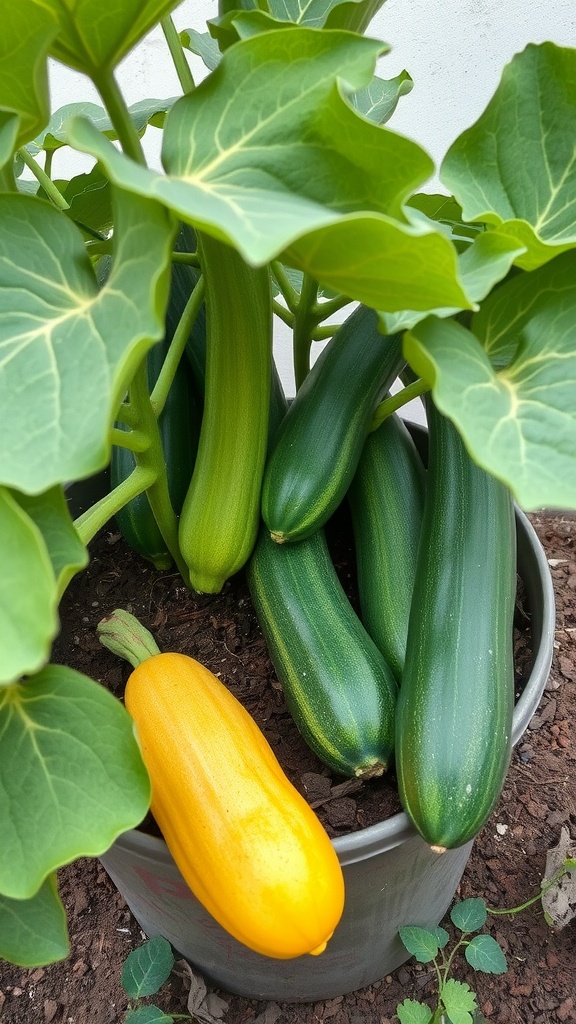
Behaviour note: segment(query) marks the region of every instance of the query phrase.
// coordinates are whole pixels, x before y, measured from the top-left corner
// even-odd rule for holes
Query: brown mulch
[[[98,644],[94,625],[115,607],[129,607],[152,629],[162,649],[184,649],[219,672],[260,723],[289,776],[304,791],[302,775],[326,774],[302,743],[286,711],[241,576],[215,598],[193,598],[175,573],[160,574],[126,550],[118,535],[108,529],[94,543],[91,566],[72,583],[62,604],[62,629],[56,655],[121,694],[128,670]],[[547,513],[531,516],[551,564],[557,603],[557,626],[554,662],[546,693],[531,726],[516,749],[500,804],[477,840],[457,897],[482,896],[493,907],[517,906],[540,888],[547,850],[557,844],[563,826],[576,842],[576,550],[576,516]],[[128,1003],[120,984],[121,965],[127,953],[142,941],[142,933],[98,861],[83,860],[59,872],[61,893],[69,915],[71,955],[62,963],[29,971],[0,963],[0,1024],[120,1024]],[[499,977],[474,973],[462,958],[454,969],[457,977],[473,986],[489,1024],[552,1024],[576,1021],[576,923],[556,933],[546,922],[539,902],[519,915],[490,918],[488,928],[506,950],[510,970]],[[362,991],[316,1004],[270,1004],[221,993],[228,1003],[223,1024],[314,1024],[327,1019],[333,1024],[392,1024],[400,1000],[432,998],[433,982],[427,967],[409,961],[389,976]],[[357,828],[399,808],[392,779],[328,801],[317,811],[333,836]],[[154,1001],[167,1013],[186,1012],[184,980],[174,974]]]

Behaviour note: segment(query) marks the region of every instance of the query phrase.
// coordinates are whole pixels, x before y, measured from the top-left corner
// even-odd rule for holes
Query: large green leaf
[[[88,553],[73,525],[62,486],[56,486],[39,495],[31,496],[13,492],[13,496],[21,507],[40,530],[51,561],[58,592],[62,594],[71,578],[88,563]]]
[[[143,819],[149,804],[149,782],[133,732],[132,722],[121,703],[100,684],[65,666],[50,665],[24,684],[15,684],[0,691],[0,831],[0,892],[12,898],[27,899],[35,894],[47,876],[58,867],[81,856],[95,856],[104,852],[121,832],[137,825]]]
[[[221,56],[217,41],[207,32],[202,33],[193,28],[183,30],[180,34],[180,40],[184,48],[188,49],[193,53],[199,56],[207,68],[211,71],[215,69],[220,62]]]
[[[11,157],[13,150],[34,137],[49,118],[49,109],[47,69],[47,51],[56,30],[56,18],[46,5],[31,6],[23,3],[5,3],[2,7],[2,30],[0,34],[0,166],[4,165]]]
[[[414,309],[427,311],[446,306],[459,309],[471,307],[460,280],[456,251],[448,239],[440,233],[418,225],[404,226],[395,220],[374,214],[359,214],[345,217],[333,224],[298,239],[286,249],[283,259],[305,271],[324,285],[376,309],[390,311]]]
[[[288,31],[273,31],[240,42],[228,49],[214,72],[172,108],[165,127],[163,154],[166,176],[135,165],[83,120],[71,122],[70,141],[98,158],[112,179],[134,193],[157,197],[185,220],[236,247],[250,264],[262,265],[286,250],[292,261],[330,287],[337,278],[345,292],[360,299],[367,290],[361,285],[366,272],[376,281],[379,274],[370,266],[375,251],[395,255],[396,242],[402,251],[395,267],[390,268],[383,289],[371,287],[377,305],[400,309],[410,291],[411,308],[431,308],[424,303],[469,305],[457,280],[455,253],[447,239],[437,239],[435,226],[414,227],[404,218],[404,200],[433,171],[431,159],[414,143],[356,115],[339,91],[350,94],[370,83],[380,43],[337,31],[327,33],[296,27]],[[401,299],[390,298],[390,279],[400,279]],[[347,246],[354,239],[354,265],[350,265]],[[322,277],[322,266],[329,266],[329,280]],[[304,238],[315,232],[309,246]]]
[[[117,133],[105,109],[97,104],[86,101],[66,104],[53,112],[48,123],[43,130],[33,141],[29,148],[34,153],[42,150],[53,151],[67,145],[67,122],[73,116],[83,116],[89,120],[110,139],[117,139]],[[147,99],[136,102],[128,108],[130,118],[139,134],[142,134],[150,122],[161,127],[163,116],[174,103],[177,97],[163,99]]]
[[[477,234],[473,241],[458,256],[459,275],[464,291],[471,302],[477,303],[488,295],[492,288],[507,275],[516,257],[526,250],[515,239],[495,230]],[[431,310],[429,306],[428,311],[422,310],[404,309],[397,313],[389,313],[381,312],[380,319],[385,334],[390,334],[410,329],[426,317]],[[462,307],[446,307],[433,310],[436,316],[444,318],[451,316]]]
[[[576,152],[573,144],[576,134],[576,49],[558,47],[551,42],[538,45],[531,44],[507,65],[496,93],[477,123],[462,134],[447,153],[441,168],[441,179],[462,205],[464,219],[498,226],[526,247],[527,252],[516,261],[524,269],[533,269],[576,244]]]
[[[477,463],[507,483],[523,508],[551,507],[576,508],[576,277],[576,253],[570,251],[531,273],[520,274],[499,287],[484,303],[472,323],[473,333],[456,322],[429,317],[405,335],[405,354],[413,369],[432,384],[435,403],[456,424]]]
[[[112,203],[112,187],[108,179],[97,165],[88,172],[78,175],[66,182],[56,182],[70,207],[64,213],[83,230],[87,228],[94,232],[106,235],[112,226],[114,218]]]
[[[108,433],[113,413],[136,366],[153,342],[163,335],[163,317],[168,296],[171,244],[176,226],[165,209],[158,204],[120,193],[115,196],[117,243],[112,271],[106,285],[99,291],[80,231],[62,214],[40,199],[21,195],[0,195],[0,218],[3,228],[0,244],[0,433],[10,442],[1,446],[0,481],[25,493],[41,493],[58,483],[91,475],[106,465],[109,453]]]
[[[51,45],[52,55],[69,66],[97,77],[99,72],[113,69],[119,62],[156,23],[159,19],[178,6],[179,0],[108,0],[104,3],[100,0],[30,0],[24,7],[25,11],[33,6],[48,9],[57,19],[58,33]]]
[[[20,966],[31,967],[48,964],[65,959],[70,953],[66,921],[66,914],[58,893],[57,884],[55,875],[50,875],[35,895],[27,900],[16,900],[0,895],[0,957]]]
[[[39,670],[49,658],[51,645],[58,628],[56,583],[52,563],[40,529],[19,505],[12,494],[4,488],[0,488],[0,630],[0,684],[11,683],[22,675]]]
[[[377,124],[384,124],[390,119],[394,112],[401,96],[408,94],[412,90],[413,80],[405,70],[393,79],[387,80],[375,76],[369,85],[358,91],[351,96],[349,101],[358,113]]]

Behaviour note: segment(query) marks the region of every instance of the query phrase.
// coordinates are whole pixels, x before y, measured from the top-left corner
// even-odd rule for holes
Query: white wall
[[[414,80],[413,91],[402,99],[390,125],[417,141],[431,154],[437,167],[452,141],[479,116],[496,87],[504,64],[528,43],[549,40],[562,45],[576,46],[576,5],[572,0],[512,0],[388,0],[373,21],[369,34],[390,44],[393,50],[382,59],[378,73],[390,78],[406,68]],[[155,30],[119,68],[119,77],[128,104],[145,97],[165,97],[179,94],[179,84],[166,50],[162,33]],[[52,109],[80,99],[98,100],[95,90],[85,78],[55,64],[51,75]],[[172,15],[178,29],[194,27],[204,32],[206,19],[216,15],[217,2],[185,0]],[[292,393],[292,379],[286,335],[280,332],[277,340],[276,351],[288,392]],[[158,166],[159,133],[152,129],[146,133],[146,142],[152,163]],[[193,58],[192,65],[198,78],[206,72],[201,63]],[[87,166],[79,156],[74,168],[76,173]],[[62,160],[70,154],[65,151],[54,163],[56,173]],[[432,179],[426,188],[433,190],[438,187],[437,179]]]

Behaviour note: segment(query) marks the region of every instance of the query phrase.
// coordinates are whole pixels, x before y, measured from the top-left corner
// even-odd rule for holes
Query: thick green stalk
[[[318,321],[321,322],[338,312],[342,309],[351,304],[352,300],[348,296],[338,295],[331,299],[316,303],[314,309],[314,313]]]
[[[142,452],[148,449],[150,445],[150,438],[144,433],[136,430],[126,431],[116,428],[112,428],[109,436],[110,444],[123,447],[135,452]]]
[[[290,311],[294,312],[298,304],[298,293],[291,283],[284,267],[279,261],[273,261],[271,265],[273,273],[282,294]]]
[[[411,401],[425,394],[430,391],[431,387],[427,382],[422,379],[418,379],[405,387],[394,395],[390,395],[379,404],[374,414],[370,429],[371,432],[375,431],[385,419]]]
[[[66,210],[70,208],[69,204],[44,170],[32,156],[26,148],[22,147],[19,151],[19,155],[27,166],[32,172],[48,197],[55,207],[60,210]]]
[[[293,357],[296,387],[297,391],[308,374],[310,367],[310,352],[313,332],[317,326],[317,318],[314,312],[317,298],[318,288],[317,282],[305,273],[299,301],[295,311],[293,341]]]
[[[285,308],[281,303],[276,300],[273,300],[273,312],[287,325],[292,328],[294,324],[294,315],[290,310]]]
[[[100,72],[94,82],[100,94],[118,137],[121,146],[124,153],[138,163],[145,166],[146,162],[139,136],[112,70],[106,70]]]
[[[192,253],[178,252],[174,251],[172,254],[172,262],[186,264],[195,267],[199,267],[199,258],[197,253]]]
[[[154,481],[155,473],[150,468],[144,469],[138,466],[128,478],[98,501],[74,521],[74,525],[83,543],[87,545],[107,522],[126,504],[145,490]]]
[[[195,84],[191,70],[184,54],[178,33],[174,25],[172,18],[168,15],[161,20],[161,25],[182,89],[185,94],[192,92],[195,88]]]

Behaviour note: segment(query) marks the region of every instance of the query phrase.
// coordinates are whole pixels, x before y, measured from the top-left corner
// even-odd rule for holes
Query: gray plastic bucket
[[[101,860],[146,935],[162,935],[207,978],[226,991],[250,997],[287,1002],[323,1000],[367,986],[384,977],[409,958],[397,935],[399,927],[410,924],[433,927],[440,922],[452,901],[470,855],[472,843],[443,854],[434,853],[410,825],[405,814],[399,813],[386,821],[333,840],[344,871],[346,890],[346,910],[325,952],[318,957],[306,956],[286,961],[267,958],[241,945],[218,925],[188,889],[163,840],[133,830],[123,834]],[[515,707],[512,742],[517,743],[538,707],[550,670],[553,651],[555,612],[551,575],[543,549],[528,519],[518,510],[518,569],[525,586],[529,606],[535,659],[530,679]]]

